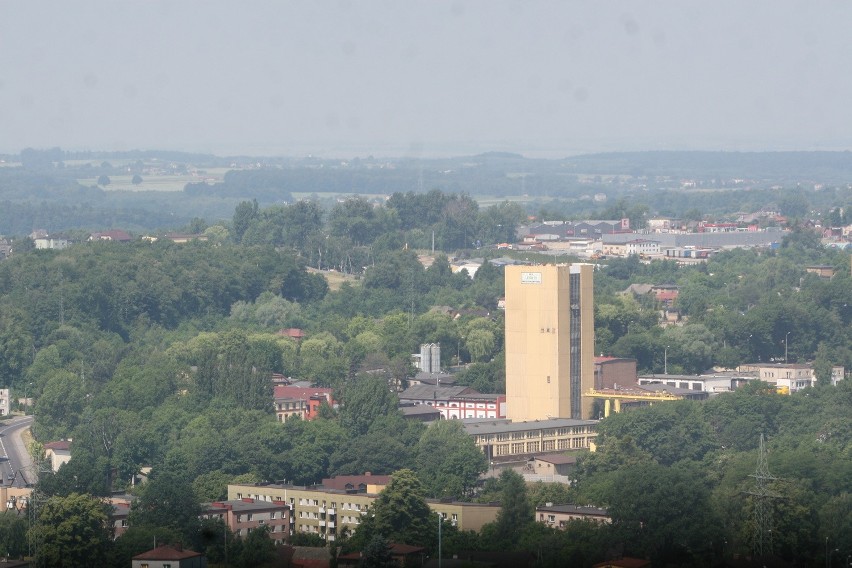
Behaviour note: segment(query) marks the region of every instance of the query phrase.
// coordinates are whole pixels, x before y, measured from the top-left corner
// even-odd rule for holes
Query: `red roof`
[[[171,546],[168,545],[155,548],[137,555],[132,558],[134,560],[179,560],[202,556],[201,553],[190,550],[184,550]]]
[[[317,387],[299,387],[287,385],[276,385],[274,388],[274,399],[309,399],[315,396],[321,396],[325,398],[332,395],[334,389]]]
[[[288,328],[279,330],[278,334],[284,336],[290,337],[296,339],[300,339],[304,338],[306,334],[302,329],[296,328]]]
[[[50,442],[44,444],[44,449],[50,449],[55,451],[59,450],[60,451],[66,451],[70,449],[71,442],[67,440],[60,441]]]

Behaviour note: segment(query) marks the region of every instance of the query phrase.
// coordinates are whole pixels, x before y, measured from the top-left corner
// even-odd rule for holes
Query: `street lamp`
[[[789,363],[788,362],[788,337],[790,333],[789,330],[785,335],[785,364]]]
[[[669,347],[670,346],[665,346],[664,351],[664,375],[667,375],[667,350]]]
[[[25,386],[24,408],[24,415],[27,415],[28,413],[29,400],[28,397],[28,388],[34,384],[32,382],[28,382]]]
[[[442,514],[439,512],[437,512],[438,520],[438,567],[441,568],[442,566]]]

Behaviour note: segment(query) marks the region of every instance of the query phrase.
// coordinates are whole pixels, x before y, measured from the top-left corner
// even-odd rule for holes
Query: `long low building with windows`
[[[589,449],[593,447],[597,434],[597,421],[555,418],[553,419],[516,422],[505,420],[467,420],[463,421],[466,432],[472,436],[477,446],[482,449],[489,459],[511,456],[526,456],[543,452],[577,449]]]
[[[390,476],[371,475],[367,474],[360,476],[344,476],[323,480],[323,485],[311,486],[298,486],[286,484],[228,484],[228,500],[252,499],[256,502],[282,502],[289,505],[292,518],[293,532],[315,534],[329,542],[334,542],[341,534],[354,532],[372,504],[390,480]],[[485,504],[426,499],[429,507],[449,523],[461,530],[479,531],[484,524],[495,521],[500,508],[498,504]]]
[[[444,419],[489,418],[505,418],[506,395],[500,394],[484,394],[465,386],[447,386],[421,384],[411,386],[399,395],[400,404],[415,405],[428,405],[438,410]]]

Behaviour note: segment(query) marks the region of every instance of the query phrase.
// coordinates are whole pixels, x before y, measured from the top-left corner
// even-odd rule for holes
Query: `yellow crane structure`
[[[634,401],[647,401],[651,403],[661,401],[667,401],[682,400],[684,396],[669,393],[664,391],[650,391],[634,389],[590,389],[584,396],[594,399],[602,399],[605,401],[604,410],[604,417],[608,417],[612,411],[619,413],[621,410],[621,400]]]

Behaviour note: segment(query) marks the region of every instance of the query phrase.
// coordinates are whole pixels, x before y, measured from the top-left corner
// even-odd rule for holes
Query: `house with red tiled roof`
[[[282,423],[295,416],[305,420],[311,420],[316,417],[323,402],[334,408],[338,403],[334,400],[332,388],[304,387],[288,385],[274,385],[274,406],[278,421]]]
[[[285,337],[289,337],[298,341],[300,341],[304,338],[306,334],[302,329],[296,328],[288,328],[284,329],[280,329],[277,334]]]
[[[137,555],[132,558],[132,568],[207,568],[207,560],[205,556],[198,552],[190,550],[183,550],[182,545],[177,545],[171,546],[168,545],[155,548]]]

